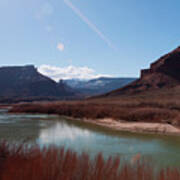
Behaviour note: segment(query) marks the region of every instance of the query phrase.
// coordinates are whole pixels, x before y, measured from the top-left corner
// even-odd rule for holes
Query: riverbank
[[[112,129],[112,130],[129,132],[138,133],[148,133],[157,134],[172,135],[176,135],[180,136],[180,128],[169,124],[156,123],[138,122],[132,122],[118,121],[108,118],[104,119],[93,120],[87,119],[77,119],[80,121],[86,122],[100,126]]]
[[[179,111],[171,108],[167,108],[167,106],[162,106],[162,108],[159,104],[157,108],[153,103],[145,104],[136,104],[132,102],[131,105],[125,105],[121,103],[115,104],[116,103],[108,104],[110,103],[105,104],[86,101],[75,101],[71,102],[65,102],[43,103],[38,103],[18,104],[13,106],[9,111],[11,113],[29,113],[56,114],[61,116],[65,116],[73,120],[77,119],[81,121],[87,122],[120,131],[126,131],[142,133],[150,133],[170,135],[180,135],[179,120]]]
[[[6,104],[8,105],[1,105],[0,103],[0,109],[10,109],[11,107],[11,105]]]

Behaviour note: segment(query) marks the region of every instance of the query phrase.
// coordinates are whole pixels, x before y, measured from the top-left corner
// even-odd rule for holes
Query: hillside
[[[57,84],[56,82],[49,78],[39,73],[35,67],[31,65],[29,66],[23,66],[5,67],[1,67],[0,70],[0,100],[4,99],[5,98],[9,99],[22,98],[45,98],[49,97],[54,98],[58,98],[74,96],[75,94],[72,89],[62,83],[61,84]]]
[[[111,92],[104,95],[99,96],[95,96],[82,101],[61,102],[49,104],[31,104],[24,106],[24,104],[20,105],[14,106],[11,112],[26,113],[30,113],[34,112],[41,113],[49,113],[72,117],[72,118],[85,119],[89,119],[90,122],[98,121],[98,124],[101,120],[107,119],[100,125],[111,127],[112,121],[117,121],[117,123],[114,127],[116,130],[122,126],[121,122],[126,122],[135,123],[135,131],[139,132],[146,131],[156,133],[167,133],[167,129],[168,127],[172,128],[176,127],[179,132],[180,124],[180,57],[180,47],[162,57],[155,62],[151,64],[150,68],[141,71],[141,77],[135,81],[124,87]],[[149,124],[142,128],[139,126],[139,122],[148,123],[159,123],[157,127],[153,126],[149,127]],[[162,128],[162,124],[167,125]],[[124,130],[127,131],[126,127]]]
[[[171,52],[163,56],[159,59],[150,65],[150,68],[148,69],[141,70],[141,76],[139,79],[132,83],[124,87],[111,92],[104,95],[101,97],[108,97],[122,95],[132,94],[132,95],[140,93],[149,92],[159,91],[163,89],[167,91],[167,89],[173,89],[173,90],[180,85],[180,47],[177,48]]]

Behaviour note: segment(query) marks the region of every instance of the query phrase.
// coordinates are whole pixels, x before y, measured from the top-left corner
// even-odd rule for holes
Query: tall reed
[[[41,148],[37,146],[30,147],[24,144],[20,145],[10,145],[5,142],[0,142],[0,180],[155,180],[180,180],[180,173],[177,169],[173,169],[161,170],[161,172],[154,177],[154,168],[145,163],[136,162],[135,164],[124,164],[122,165],[119,157],[115,158],[110,157],[106,161],[103,157],[102,154],[98,154],[94,159],[90,158],[85,152],[80,155],[70,150],[64,150],[64,148],[59,148],[54,146]]]

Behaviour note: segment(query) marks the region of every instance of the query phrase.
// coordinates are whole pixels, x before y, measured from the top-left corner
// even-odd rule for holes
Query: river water
[[[176,136],[169,136],[146,134],[130,133],[114,131],[109,129],[86,123],[82,122],[74,121],[65,119],[65,118],[53,115],[37,115],[23,114],[19,115],[15,114],[8,114],[6,110],[0,110],[0,140],[6,140],[9,142],[19,143],[20,142],[35,143],[41,146],[55,145],[59,146],[63,146],[66,148],[70,148],[75,151],[79,153],[86,152],[93,156],[100,152],[102,152],[105,157],[112,156],[119,156],[123,159],[128,161],[137,154],[141,154],[142,157],[149,161],[154,163],[158,167],[180,167],[180,137]]]

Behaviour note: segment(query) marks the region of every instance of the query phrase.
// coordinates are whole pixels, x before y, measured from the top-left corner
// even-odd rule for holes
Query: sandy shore
[[[132,122],[116,121],[112,119],[108,118],[104,119],[95,120],[85,119],[81,119],[82,121],[101,126],[110,128],[115,130],[131,132],[146,133],[162,134],[169,135],[180,135],[180,128],[178,128],[169,124],[155,123],[136,122]]]

